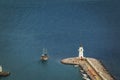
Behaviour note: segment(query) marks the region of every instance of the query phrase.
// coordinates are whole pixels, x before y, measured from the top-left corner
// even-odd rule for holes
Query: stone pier
[[[78,65],[83,68],[83,69],[89,76],[92,80],[115,80],[113,78],[107,71],[101,63],[100,61],[94,58],[85,58],[81,59],[78,57],[72,57],[74,58],[69,58],[63,59],[62,58],[61,63],[65,64],[74,65]]]

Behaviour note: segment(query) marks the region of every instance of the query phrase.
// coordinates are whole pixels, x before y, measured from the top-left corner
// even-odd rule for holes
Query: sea
[[[116,77],[116,80],[120,80],[120,8],[119,1],[115,0],[0,0],[0,64],[3,68],[3,71],[8,71],[12,74],[7,77],[0,77],[0,80],[83,80],[79,67],[75,67],[71,65],[67,65],[61,64],[60,60],[65,58],[78,56],[78,49],[82,43],[84,50],[84,57],[90,57],[95,58],[101,61],[109,72],[111,74]],[[43,48],[47,48],[49,58],[47,62],[41,62],[40,57],[42,53]]]

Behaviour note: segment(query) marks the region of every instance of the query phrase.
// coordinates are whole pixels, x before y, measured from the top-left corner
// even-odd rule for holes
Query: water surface
[[[120,48],[120,31],[119,33],[120,25],[120,13],[119,8],[120,10],[119,2],[111,1],[99,1],[101,0],[93,1],[81,1],[77,0],[73,1],[73,0],[52,1],[24,0],[19,1],[17,0],[6,1],[2,0],[0,2],[0,63],[3,67],[4,70],[12,72],[10,76],[5,78],[1,78],[1,80],[82,80],[80,73],[78,68],[74,68],[73,66],[64,65],[60,63],[60,60],[67,57],[78,56],[78,49],[81,43],[83,44],[84,48],[84,55],[88,57],[93,57],[102,60],[104,64],[111,73],[116,76],[118,80],[120,79],[120,66],[119,62],[120,58],[119,52],[120,53],[119,46]],[[50,57],[47,63],[41,63],[39,59],[43,48],[48,48],[48,54]]]

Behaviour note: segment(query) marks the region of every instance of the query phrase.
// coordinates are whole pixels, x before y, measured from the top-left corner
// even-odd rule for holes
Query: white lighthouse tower
[[[82,59],[84,58],[83,52],[84,50],[82,45],[81,44],[78,50],[79,52],[79,58]]]

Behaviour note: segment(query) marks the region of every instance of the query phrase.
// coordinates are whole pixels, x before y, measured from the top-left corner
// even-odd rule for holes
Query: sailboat
[[[42,61],[47,61],[48,60],[47,49],[43,48],[43,52],[40,58]]]
[[[11,74],[9,73],[11,72],[6,72],[2,70],[2,66],[0,66],[0,75],[1,77],[5,77]]]

